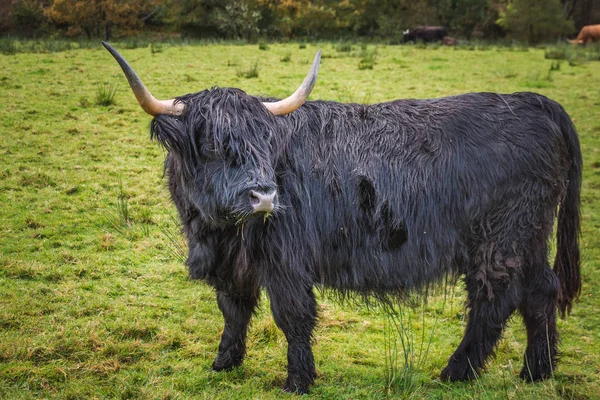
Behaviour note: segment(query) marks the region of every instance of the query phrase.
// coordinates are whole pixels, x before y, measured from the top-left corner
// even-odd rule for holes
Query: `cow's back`
[[[576,40],[578,42],[584,44],[600,41],[600,24],[595,25],[587,25],[582,28]]]
[[[551,118],[557,104],[541,96],[527,93],[511,95],[480,93],[433,100],[404,100],[370,106],[317,102],[307,104],[290,118],[297,131],[293,131],[287,155],[279,168],[284,203],[287,211],[272,222],[277,235],[293,234],[302,239],[301,245],[291,245],[310,265],[319,281],[327,286],[351,289],[412,289],[443,275],[468,258],[472,250],[474,229],[512,210],[511,217],[499,227],[510,231],[518,218],[532,219],[532,207],[554,208],[564,186],[567,157],[559,127]]]

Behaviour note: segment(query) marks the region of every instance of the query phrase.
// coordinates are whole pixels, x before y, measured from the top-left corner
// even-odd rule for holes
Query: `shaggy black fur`
[[[446,28],[442,26],[425,26],[412,29],[403,35],[403,43],[411,42],[415,42],[420,40],[424,42],[435,42],[442,41],[445,36],[447,36],[448,32]]]
[[[268,292],[275,321],[285,334],[289,345],[287,391],[305,393],[316,377],[310,341],[317,317],[313,287],[333,289],[343,294],[355,293],[388,301],[421,289],[451,274],[464,276],[468,292],[469,319],[464,338],[441,375],[451,381],[470,379],[484,367],[510,315],[518,308],[524,319],[529,337],[522,377],[531,380],[546,379],[553,371],[557,356],[556,309],[567,313],[580,289],[578,241],[579,227],[579,199],[582,163],[577,134],[569,117],[558,103],[534,93],[499,94],[479,93],[429,100],[403,100],[373,105],[312,101],[287,116],[272,116],[258,99],[236,89],[214,88],[177,99],[186,104],[186,113],[179,117],[158,115],[152,122],[152,135],[169,151],[165,163],[172,198],[178,208],[189,245],[188,264],[191,277],[203,279],[216,288],[218,303],[226,322],[214,370],[228,369],[243,363],[247,328],[262,288]],[[253,215],[248,195],[250,190],[271,191],[277,189],[278,202],[272,215]],[[554,271],[548,264],[548,244],[558,211],[558,242]]]

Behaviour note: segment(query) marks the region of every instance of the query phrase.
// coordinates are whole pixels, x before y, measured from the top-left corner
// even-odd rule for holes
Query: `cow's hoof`
[[[306,387],[301,387],[293,385],[290,385],[286,384],[282,389],[284,392],[292,394],[297,394],[299,395],[308,394],[308,388]]]
[[[236,367],[240,366],[243,361],[243,357],[232,357],[229,352],[222,353],[224,354],[219,354],[215,360],[212,365],[212,371],[229,371]]]
[[[547,379],[551,377],[551,371],[542,371],[541,368],[535,369],[537,368],[530,368],[527,366],[525,366],[520,373],[519,376],[521,379],[527,382],[535,382]]]
[[[463,381],[467,381],[475,379],[478,377],[477,371],[473,369],[472,365],[466,360],[462,362],[456,361],[451,361],[444,369],[441,374],[441,379],[444,381],[456,382]]]
[[[283,388],[283,391],[294,394],[308,394],[308,388],[310,384],[303,383],[298,379],[290,379],[289,376]]]

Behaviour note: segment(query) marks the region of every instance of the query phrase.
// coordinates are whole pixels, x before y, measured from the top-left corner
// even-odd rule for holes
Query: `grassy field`
[[[162,174],[163,151],[148,139],[149,118],[138,106],[113,58],[99,46],[95,48],[48,53],[0,55],[0,240],[0,398],[14,399],[44,398],[199,399],[279,398],[286,374],[286,341],[271,318],[266,297],[249,333],[248,353],[244,366],[228,373],[212,373],[210,369],[223,323],[211,289],[202,283],[189,281],[183,264],[186,249],[180,235],[174,206],[170,203]],[[571,115],[580,134],[585,165],[582,200],[583,292],[569,319],[559,321],[562,358],[553,380],[527,385],[517,378],[527,342],[520,317],[514,315],[487,372],[472,383],[446,384],[438,376],[460,340],[464,327],[463,290],[459,287],[431,296],[426,304],[403,308],[396,321],[375,305],[342,304],[320,295],[320,317],[314,347],[318,378],[308,398],[521,399],[600,398],[600,62],[581,58],[574,62],[546,59],[544,49],[371,46],[324,44],[251,45],[161,46],[127,49],[116,44],[158,98],[167,98],[217,85],[238,87],[252,94],[288,96],[302,80],[318,47],[324,50],[320,76],[311,98],[370,103],[400,98],[429,98],[475,91],[536,91],[559,101]]]

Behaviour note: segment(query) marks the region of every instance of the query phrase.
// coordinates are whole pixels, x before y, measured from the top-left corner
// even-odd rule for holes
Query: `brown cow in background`
[[[595,25],[589,25],[583,26],[576,39],[568,41],[572,44],[586,44],[599,41],[600,43],[600,24]]]
[[[457,44],[457,39],[454,37],[449,36],[445,36],[442,40],[442,44],[446,46],[456,46]]]

